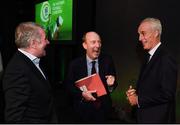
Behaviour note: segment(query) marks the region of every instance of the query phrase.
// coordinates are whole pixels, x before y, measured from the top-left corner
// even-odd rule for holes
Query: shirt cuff
[[[139,109],[140,107],[138,99],[138,95],[137,98],[137,105]]]

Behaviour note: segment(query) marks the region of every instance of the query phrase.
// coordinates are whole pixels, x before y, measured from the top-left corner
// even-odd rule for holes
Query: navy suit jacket
[[[85,56],[76,59],[72,61],[69,67],[68,74],[66,80],[66,82],[68,89],[73,97],[73,99],[76,112],[77,110],[80,114],[84,112],[82,111],[93,112],[94,110],[94,115],[97,114],[95,110],[92,108],[91,107],[91,103],[89,102],[82,101],[82,92],[79,88],[75,87],[75,81],[87,76],[87,65],[86,56],[84,55]],[[116,76],[116,74],[114,64],[111,57],[106,55],[100,55],[98,59],[99,65],[99,73],[101,80],[102,80],[108,94],[99,98],[101,101],[101,108],[104,112],[104,113],[109,110],[110,110],[111,106],[111,101],[110,94],[108,90],[108,86],[107,85],[105,76],[108,75],[112,75]],[[116,83],[115,81],[114,88],[118,85]],[[96,117],[103,115],[105,114],[101,114]],[[83,115],[82,117],[84,117]]]
[[[4,77],[3,80],[3,88],[5,96],[5,121],[8,123],[50,123],[52,114],[53,106],[53,100],[52,96],[51,87],[48,81],[48,80],[45,79],[41,73],[29,58],[27,57],[19,51],[17,51],[9,63],[5,71]]]
[[[176,93],[177,75],[177,65],[174,59],[163,46],[164,45],[160,45],[146,66],[143,66],[137,84],[138,102],[140,107],[138,108],[137,113],[137,122],[140,123],[174,123],[175,121],[175,97]]]

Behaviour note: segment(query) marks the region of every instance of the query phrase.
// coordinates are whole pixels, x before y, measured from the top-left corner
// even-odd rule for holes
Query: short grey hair
[[[152,24],[152,28],[155,30],[158,30],[159,31],[159,35],[163,34],[162,33],[162,28],[161,21],[159,19],[155,18],[147,17],[149,18],[145,18],[145,19],[141,21],[141,23],[148,22],[150,22]]]
[[[24,23],[20,23],[17,27],[15,31],[15,42],[17,47],[20,48],[26,48],[31,44],[29,43],[33,40],[37,40],[39,43],[41,39],[41,34],[39,32],[40,28],[41,29],[43,28],[39,25],[33,22],[22,22]]]

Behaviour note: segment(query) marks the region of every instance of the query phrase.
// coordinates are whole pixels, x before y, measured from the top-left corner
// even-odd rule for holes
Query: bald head
[[[91,32],[87,32],[83,37],[83,46],[86,51],[86,55],[93,60],[97,59],[99,57],[101,48],[101,39],[99,35],[95,32],[93,31],[89,31]]]

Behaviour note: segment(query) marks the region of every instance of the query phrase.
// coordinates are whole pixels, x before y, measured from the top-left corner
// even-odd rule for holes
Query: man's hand
[[[108,86],[112,86],[113,85],[115,81],[115,77],[112,75],[106,75],[108,76],[104,76],[106,77],[106,81],[108,85]]]
[[[128,97],[136,93],[136,90],[131,87],[133,86],[129,86],[129,88],[126,92],[127,97]]]
[[[138,98],[136,94],[129,96],[128,99],[131,106],[137,105],[138,103]]]
[[[95,96],[94,98],[92,94],[97,92],[95,91],[97,90],[93,90],[91,91],[84,91],[83,90],[82,95],[86,101],[95,101],[96,100]]]
[[[135,105],[139,104],[138,103],[138,97],[136,93],[136,90],[131,87],[133,86],[130,86],[128,90],[126,92],[127,98],[129,102],[132,106]]]

